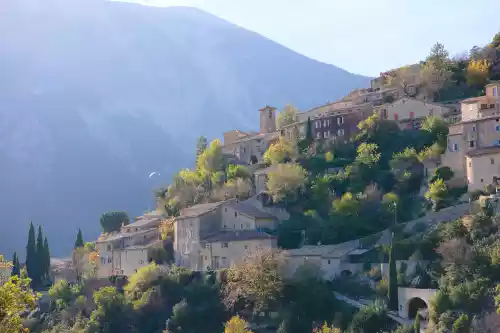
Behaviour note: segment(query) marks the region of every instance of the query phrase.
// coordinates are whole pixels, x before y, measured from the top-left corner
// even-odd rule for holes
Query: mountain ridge
[[[32,0],[19,0],[0,9],[0,34],[0,128],[0,186],[4,190],[0,197],[0,211],[4,212],[0,228],[15,224],[8,237],[0,235],[0,252],[7,254],[23,249],[30,220],[45,227],[55,255],[62,255],[71,249],[77,229],[81,227],[86,239],[95,239],[99,231],[99,214],[111,210],[127,210],[132,217],[154,207],[152,188],[168,183],[174,171],[192,165],[196,137],[204,135],[210,138],[221,137],[223,132],[235,128],[250,130],[258,128],[258,109],[267,104],[280,107],[290,102],[303,110],[339,98],[355,88],[367,86],[369,79],[308,58],[266,38],[197,9],[186,7],[159,8],[121,2],[49,0],[42,5]],[[151,171],[160,171],[161,177],[147,178]]]

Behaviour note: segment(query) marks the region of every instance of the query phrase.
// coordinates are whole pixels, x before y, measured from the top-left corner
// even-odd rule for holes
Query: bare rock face
[[[196,136],[220,137],[223,131],[235,128],[254,129],[258,127],[258,109],[267,104],[281,106],[289,102],[304,109],[341,97],[354,88],[368,85],[368,79],[304,57],[265,38],[198,10],[187,8],[155,8],[125,3],[96,0],[17,0],[3,3],[0,10],[0,252],[8,255],[14,251],[22,252],[26,242],[29,221],[44,225],[54,255],[65,255],[71,248],[79,226],[87,239],[95,239],[99,231],[99,217],[102,212],[112,210],[127,210],[132,216],[154,207],[152,188],[169,182],[172,173],[182,167],[189,167],[193,161]],[[161,177],[149,180],[148,175],[154,171],[161,172]]]

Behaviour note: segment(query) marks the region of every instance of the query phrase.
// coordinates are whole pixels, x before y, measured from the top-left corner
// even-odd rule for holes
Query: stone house
[[[279,164],[275,164],[268,167],[257,170],[254,173],[254,181],[256,195],[257,194],[268,191],[267,190],[267,186],[268,174],[273,171],[277,169]]]
[[[385,119],[397,121],[401,129],[406,129],[419,128],[422,121],[429,116],[436,116],[444,118],[449,114],[453,112],[453,107],[436,103],[426,102],[408,97],[404,97],[391,103],[381,105],[374,108],[374,112],[378,114],[381,119]]]
[[[245,132],[237,130],[234,130],[224,133],[224,140],[222,149],[223,153],[232,155],[247,164],[255,164],[263,161],[263,157],[269,146],[279,140],[280,134],[276,127],[276,108],[267,106],[260,110],[260,132]]]
[[[246,257],[261,251],[265,252],[272,251],[277,249],[277,238],[262,231],[247,229],[242,230],[223,230],[202,240],[201,243],[201,252],[202,270],[229,268],[234,265],[240,264],[244,263]]]
[[[491,184],[497,188],[500,184],[500,146],[495,146],[491,147],[477,148],[465,153],[466,174],[469,191],[478,190],[484,190],[486,186]]]
[[[364,104],[352,109],[346,109],[327,111],[311,119],[313,139],[318,140],[344,140],[359,132],[357,125],[361,121],[366,119],[373,114],[373,108],[371,104]]]
[[[447,150],[441,157],[441,163],[449,167],[454,171],[456,180],[461,180],[464,184],[469,182],[469,189],[482,189],[487,185],[492,183],[496,172],[493,172],[495,163],[495,156],[486,157],[486,155],[494,155],[495,149],[488,149],[500,145],[500,108],[499,110],[500,97],[498,96],[500,88],[500,82],[495,82],[486,86],[486,95],[480,97],[464,100],[461,105],[462,119],[460,122],[450,125],[449,129]],[[493,157],[493,165],[491,162]],[[482,148],[489,148],[485,150]]]
[[[117,275],[122,275],[129,276],[133,274],[140,268],[149,264],[150,260],[150,254],[149,249],[162,247],[162,242],[159,227],[162,221],[161,217],[153,214],[149,214],[142,217],[137,218],[135,222],[121,227],[120,231],[101,235],[96,242],[96,250],[99,254],[99,258],[97,266],[97,278],[104,278]]]

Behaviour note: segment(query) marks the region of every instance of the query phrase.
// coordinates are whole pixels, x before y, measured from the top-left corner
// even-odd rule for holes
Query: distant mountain
[[[127,210],[132,217],[154,207],[152,188],[169,182],[172,172],[192,164],[197,136],[220,137],[225,129],[258,129],[258,109],[267,104],[279,107],[289,103],[304,109],[337,99],[357,87],[367,86],[368,78],[307,58],[261,36],[201,11],[190,8],[156,8],[124,3],[95,0],[3,0],[0,9],[0,252],[10,256],[13,250],[22,251],[25,245],[29,221],[44,225],[54,255],[66,255],[72,247],[79,226],[87,240],[94,238],[99,234],[99,217],[102,212],[112,210]],[[152,171],[160,172],[161,176],[148,177]]]

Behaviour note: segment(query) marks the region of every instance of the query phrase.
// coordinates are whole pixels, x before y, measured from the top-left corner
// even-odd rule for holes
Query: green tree
[[[100,222],[103,232],[107,233],[115,231],[119,231],[122,225],[128,225],[130,222],[129,216],[126,212],[118,211],[113,211],[111,212],[107,212],[102,214],[100,218]]]
[[[91,314],[87,331],[89,333],[126,333],[134,331],[132,323],[133,318],[131,305],[127,301],[124,295],[120,293],[113,287],[103,287],[94,293],[93,298],[96,309]]]
[[[269,164],[277,164],[287,162],[294,160],[297,156],[297,148],[294,143],[287,140],[282,137],[280,137],[279,141],[275,143],[270,145],[264,155],[264,161]]]
[[[434,182],[430,183],[428,191],[425,194],[426,199],[430,200],[433,204],[434,210],[438,210],[442,208],[448,195],[448,191],[446,183],[441,179],[436,179]]]
[[[47,237],[44,238],[43,253],[43,271],[42,269],[43,277],[46,279],[48,279],[50,275],[50,252],[49,245]]]
[[[20,274],[20,266],[19,259],[16,252],[14,252],[12,263],[13,265],[12,269],[11,276],[19,276]]]
[[[237,165],[229,164],[226,171],[227,179],[228,180],[234,180],[238,178],[246,179],[250,179],[251,175],[249,171],[245,166],[241,165]]]
[[[297,120],[298,111],[294,106],[290,105],[286,105],[278,114],[277,119],[277,125],[278,129],[280,129],[286,126],[294,123],[298,121]]]
[[[17,333],[22,332],[22,321],[20,315],[21,312],[27,309],[30,310],[34,309],[36,305],[37,295],[30,289],[30,280],[26,278],[21,278],[18,276],[13,276],[4,284],[0,286],[0,329],[2,333]]]
[[[453,326],[452,333],[470,333],[470,323],[469,318],[467,314],[462,314],[453,322]]]
[[[238,316],[234,316],[225,324],[224,333],[253,333],[252,331],[247,329],[248,325],[246,321],[240,317]]]
[[[387,312],[384,305],[379,303],[380,302],[376,302],[370,305],[364,306],[354,315],[350,325],[350,332],[355,333],[367,333],[380,332],[384,330],[388,329],[391,323],[387,316]]]
[[[489,73],[490,65],[489,61],[485,59],[479,60],[470,60],[466,70],[466,77],[467,83],[471,86],[477,86],[481,87],[485,85],[488,79]]]
[[[283,164],[278,166],[275,170],[269,172],[268,177],[267,187],[273,198],[277,202],[283,201],[292,202],[298,198],[300,192],[304,190],[307,179],[306,171],[298,164]]]
[[[196,155],[197,157],[201,154],[207,149],[208,143],[207,137],[203,136],[199,136],[201,137],[198,137],[196,147]]]
[[[417,312],[414,323],[413,328],[415,333],[420,333],[421,322],[421,318],[419,313]]]
[[[44,245],[44,241],[43,232],[41,225],[39,225],[38,228],[36,247],[37,268],[35,277],[33,281],[36,285],[40,287],[43,282],[45,277],[46,257],[46,253]]]
[[[421,69],[421,79],[427,92],[428,96],[434,99],[439,97],[439,91],[449,83],[452,74],[450,68],[451,62],[449,58],[449,54],[441,43],[436,43],[432,48],[430,53]]]
[[[381,154],[378,150],[378,145],[373,143],[362,143],[358,146],[357,150],[357,154],[356,161],[363,164],[370,166],[375,165],[379,162],[381,155]]]
[[[36,238],[33,223],[31,223],[29,230],[28,242],[26,248],[26,259],[25,261],[27,273],[32,282],[36,281],[38,275],[37,264],[38,266],[37,255]]]
[[[396,263],[395,254],[394,233],[392,233],[390,249],[389,258],[389,270],[388,297],[389,302],[387,307],[391,310],[396,311],[398,310],[398,285]]]
[[[80,227],[78,230],[77,237],[75,242],[74,249],[76,249],[84,246],[85,245],[83,239],[82,233]]]

